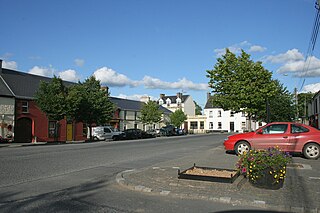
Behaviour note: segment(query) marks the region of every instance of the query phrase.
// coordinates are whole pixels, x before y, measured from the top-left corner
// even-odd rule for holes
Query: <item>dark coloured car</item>
[[[266,125],[253,132],[238,134],[230,136],[224,141],[224,146],[227,151],[234,151],[238,154],[242,154],[249,151],[251,149],[267,149],[270,147],[274,147],[278,146],[282,151],[291,152],[296,152],[303,153],[304,156],[309,159],[316,159],[320,157],[320,130],[303,124],[298,123],[286,122],[274,122]]]
[[[172,136],[176,134],[176,130],[174,126],[172,125],[168,125],[166,126],[161,128],[160,131],[160,136]]]
[[[147,131],[144,131],[140,129],[126,129],[128,130],[124,130],[124,135],[123,139],[128,139],[126,140],[135,139],[152,138],[155,136],[151,134],[146,132]]]

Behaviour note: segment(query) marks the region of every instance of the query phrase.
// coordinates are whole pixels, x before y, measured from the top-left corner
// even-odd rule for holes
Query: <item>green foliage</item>
[[[207,70],[207,76],[209,79],[209,85],[213,90],[214,95],[213,102],[214,105],[220,106],[225,110],[231,110],[236,112],[243,111],[247,113],[249,118],[254,117],[261,111],[265,109],[267,99],[274,96],[276,93],[276,87],[275,83],[272,79],[272,73],[265,69],[260,62],[254,62],[250,59],[250,55],[242,51],[241,55],[237,57],[235,54],[226,49],[226,53],[222,57],[217,59],[217,62],[212,70]]]
[[[195,110],[195,114],[198,115],[202,115],[202,109],[200,105],[198,105],[194,100],[195,108],[196,106]]]
[[[162,113],[159,109],[159,105],[154,101],[149,101],[145,104],[144,104],[141,110],[141,116],[140,118],[143,123],[148,124],[152,124],[160,122],[162,114]]]
[[[67,93],[67,89],[63,84],[61,79],[54,76],[54,78],[49,82],[41,81],[38,89],[35,95],[35,100],[37,104],[38,107],[46,114],[49,119],[58,121],[64,118],[64,117],[67,113],[67,106],[66,101]]]
[[[92,75],[90,78],[86,79],[84,83],[79,83],[71,87],[69,93],[67,100],[69,106],[68,108],[69,114],[74,120],[84,122],[90,126],[94,123],[98,125],[103,124],[107,122],[112,118],[114,110],[114,106],[108,98],[109,93],[108,95],[105,90],[101,90],[100,81],[96,80]]]
[[[299,93],[298,96],[298,107],[297,105],[298,109],[299,117],[303,117],[307,118],[309,116],[308,113],[308,104],[311,103],[312,99],[315,94],[310,92],[308,93]]]
[[[270,169],[269,175],[272,175],[276,184],[280,180],[285,178],[286,168],[287,164],[292,161],[291,156],[287,153],[282,152],[278,147],[272,147],[265,150],[249,150],[251,151],[240,156],[238,161],[236,165],[240,172],[252,181],[254,182],[258,179],[263,175],[263,170]]]
[[[187,121],[187,117],[181,109],[179,109],[177,110],[170,115],[170,119],[172,124],[176,127],[180,127],[184,122],[186,119]]]
[[[293,121],[293,120],[295,116],[295,109],[293,101],[293,94],[292,94],[277,80],[274,81],[276,88],[277,88],[274,96],[270,97],[267,101],[269,102],[269,122],[284,121]],[[264,109],[258,113],[258,118],[263,121],[267,122],[267,109]]]

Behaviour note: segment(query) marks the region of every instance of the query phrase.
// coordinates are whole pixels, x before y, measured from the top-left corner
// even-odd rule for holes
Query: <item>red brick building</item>
[[[34,100],[34,96],[38,88],[41,81],[51,81],[51,78],[44,77],[2,68],[2,62],[0,59],[0,117],[1,121],[0,130],[0,134],[3,138],[11,129],[14,136],[14,142],[34,142],[45,141],[49,142],[58,141],[86,140],[86,131],[83,123],[74,123],[65,119],[60,121],[49,120],[46,116],[37,106]],[[67,86],[73,83],[67,82],[63,82]]]

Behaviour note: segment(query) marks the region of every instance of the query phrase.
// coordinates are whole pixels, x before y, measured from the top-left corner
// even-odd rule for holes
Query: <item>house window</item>
[[[218,122],[218,129],[222,129],[222,123],[220,122]]]
[[[221,117],[222,115],[222,113],[220,109],[218,112],[218,117]]]
[[[204,121],[200,121],[200,129],[204,129]]]
[[[242,122],[241,127],[243,130],[246,129],[246,122]]]
[[[230,117],[234,117],[235,112],[233,111],[230,112]]]
[[[213,118],[213,111],[209,111],[209,118]]]
[[[49,127],[48,132],[49,134],[49,138],[54,138],[55,137],[56,129],[56,121],[49,121]]]
[[[213,122],[209,122],[209,129],[213,129]]]
[[[88,128],[86,124],[83,124],[83,129],[82,133],[83,131],[83,136],[87,136],[88,132]]]
[[[191,124],[190,125],[191,129],[198,129],[198,122],[194,121],[193,121],[189,123]]]
[[[181,106],[181,99],[179,98],[176,99],[177,105],[178,107]]]
[[[168,98],[166,101],[167,106],[170,106],[171,102],[172,101]]]
[[[29,113],[29,110],[28,101],[22,101],[22,113]]]

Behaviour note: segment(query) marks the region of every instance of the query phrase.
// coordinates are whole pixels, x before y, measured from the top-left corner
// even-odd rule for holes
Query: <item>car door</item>
[[[288,124],[271,124],[265,127],[264,127],[257,132],[256,133],[252,139],[251,144],[253,148],[258,149],[267,149],[271,147],[275,147],[277,146],[282,150],[286,150],[288,141],[289,140],[290,132],[288,126]]]
[[[104,127],[104,135],[105,139],[111,139],[112,137],[112,132],[110,128],[108,127]]]
[[[293,152],[301,152],[303,144],[308,140],[308,135],[309,129],[306,128],[298,124],[291,124],[290,127],[291,127],[289,139],[286,151]]]

